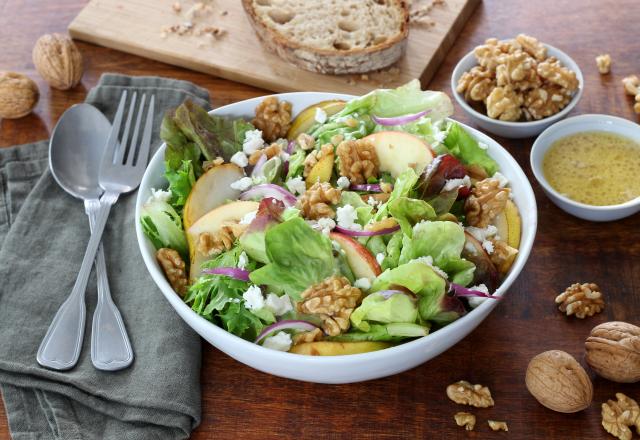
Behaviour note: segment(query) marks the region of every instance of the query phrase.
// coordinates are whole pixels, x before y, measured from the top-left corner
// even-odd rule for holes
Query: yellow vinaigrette
[[[572,200],[586,204],[599,206],[620,204],[640,196],[640,144],[631,139],[615,134],[599,131],[589,131],[568,136],[555,141],[544,156],[543,163],[543,171],[546,179],[554,189]]]

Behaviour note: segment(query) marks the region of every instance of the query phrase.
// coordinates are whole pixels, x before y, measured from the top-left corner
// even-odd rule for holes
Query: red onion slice
[[[287,154],[291,154],[294,152],[295,148],[295,140],[291,140],[288,144],[285,150],[285,151]]]
[[[373,114],[372,118],[377,124],[385,126],[390,126],[403,125],[421,118],[430,112],[430,110],[426,110],[413,114],[406,115],[394,117],[379,117]]]
[[[256,186],[241,194],[239,198],[241,200],[260,200],[266,198],[273,198],[282,201],[287,208],[295,205],[298,199],[291,193],[285,189],[275,184],[262,184]]]
[[[205,269],[202,273],[213,275],[221,275],[226,276],[240,280],[245,281],[250,281],[249,276],[250,272],[246,270],[238,268],[232,267],[216,267],[218,268]]]
[[[254,166],[251,176],[254,177],[259,176],[265,163],[267,162],[267,156],[266,154],[262,154]]]
[[[383,191],[380,184],[354,184],[349,187],[349,189],[355,191],[359,191],[372,192],[379,193],[383,192]],[[393,188],[392,184],[390,188]]]
[[[382,229],[375,231],[357,231],[348,229],[338,226],[336,226],[334,230],[342,233],[346,235],[357,237],[368,237],[380,235],[384,235],[392,233],[400,229],[399,225],[389,228]]]
[[[481,297],[494,299],[498,300],[502,297],[497,297],[477,290],[473,290],[465,287],[461,285],[453,283],[449,283],[449,289],[448,293],[454,296],[459,297]]]
[[[278,331],[287,330],[312,331],[319,327],[307,321],[297,320],[283,320],[270,325],[264,329],[258,336],[255,341],[256,344],[260,343],[263,340],[269,335]]]

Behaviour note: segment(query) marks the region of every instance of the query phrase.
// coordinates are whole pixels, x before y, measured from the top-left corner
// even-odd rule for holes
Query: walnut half
[[[604,307],[604,300],[598,286],[593,283],[586,283],[582,284],[576,283],[570,286],[561,294],[556,297],[555,301],[559,306],[559,310],[566,313],[569,316],[574,315],[578,318],[583,319],[587,316],[592,316],[601,311]]]
[[[341,197],[341,190],[337,188],[333,188],[328,182],[316,182],[313,186],[306,191],[299,199],[299,204],[304,218],[315,220],[322,218],[335,218],[335,212],[331,205],[337,204]]]
[[[351,286],[347,278],[340,276],[333,276],[308,288],[301,294],[302,300],[297,307],[299,312],[318,315],[323,321],[323,328],[326,333],[331,336],[337,336],[342,332],[348,330],[350,325],[349,319],[352,312],[363,295],[359,288]]]
[[[631,440],[633,435],[629,427],[636,426],[636,431],[640,433],[640,408],[635,400],[630,398],[622,393],[616,393],[616,401],[610,400],[602,404],[602,409],[601,413],[602,419],[602,425],[607,432],[621,440]]]
[[[493,406],[494,402],[489,388],[478,384],[474,385],[466,381],[462,380],[448,386],[446,390],[447,396],[456,403],[464,405],[468,405],[480,408],[485,408]]]
[[[378,177],[379,161],[375,148],[371,142],[363,139],[357,140],[350,140],[342,141],[337,147],[336,152],[340,159],[340,175],[347,177],[352,184],[365,184],[370,177]]]
[[[262,131],[263,137],[267,142],[272,142],[280,138],[285,137],[288,130],[291,124],[292,114],[292,107],[291,103],[284,101],[279,101],[277,97],[272,96],[264,99],[255,109],[255,117],[252,122],[254,126]]]
[[[172,288],[182,297],[186,294],[187,288],[187,278],[185,266],[185,263],[177,251],[169,248],[162,248],[156,251],[156,258],[163,270]]]
[[[496,179],[488,178],[476,183],[472,191],[465,204],[465,212],[469,225],[481,228],[486,228],[496,216],[503,211],[509,198],[510,188],[500,188],[500,182]]]

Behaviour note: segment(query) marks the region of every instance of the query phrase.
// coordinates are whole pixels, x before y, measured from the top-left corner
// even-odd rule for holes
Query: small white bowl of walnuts
[[[452,92],[457,102],[476,124],[482,128],[497,135],[509,138],[522,138],[535,136],[557,121],[565,117],[575,106],[581,97],[583,90],[583,76],[577,64],[565,53],[530,36],[520,34],[515,38],[507,40],[489,39],[462,58],[453,71],[451,82]]]

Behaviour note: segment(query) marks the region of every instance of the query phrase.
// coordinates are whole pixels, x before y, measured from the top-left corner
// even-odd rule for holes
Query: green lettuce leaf
[[[411,239],[413,231],[413,226],[423,220],[432,220],[436,218],[436,213],[429,203],[422,200],[405,197],[400,197],[388,202],[388,208],[389,214],[396,219],[401,228],[402,232]]]
[[[385,325],[371,324],[368,332],[352,331],[333,337],[327,338],[330,340],[344,342],[379,341],[397,342],[407,338],[411,338],[427,336],[429,332],[429,326],[409,323],[393,323]]]
[[[178,251],[186,262],[188,258],[188,251],[186,238],[180,216],[172,206],[164,201],[157,200],[153,200],[144,204],[141,210],[140,219],[143,231],[153,244],[156,249],[163,248],[170,248]]]
[[[300,293],[311,285],[317,283],[334,274],[336,270],[331,241],[324,235],[315,231],[300,217],[295,217],[269,229],[266,233],[265,238],[266,253],[269,263],[251,273],[250,278],[254,284],[272,286],[283,289],[293,300],[301,300]]]
[[[242,149],[242,145],[247,131],[255,129],[252,124],[236,117],[232,119],[214,115],[209,115],[205,109],[188,99],[176,109],[173,118],[175,124],[186,138],[197,145],[207,160],[213,160],[217,157],[222,157],[228,162],[231,156]]]
[[[417,306],[409,296],[402,294],[396,294],[386,298],[382,295],[378,293],[372,293],[364,298],[361,304],[352,313],[350,319],[355,328],[365,332],[370,331],[370,325],[369,321],[380,323],[414,323],[418,316]]]
[[[289,159],[289,167],[287,173],[286,180],[297,176],[302,175],[304,168],[304,163],[306,156],[306,152],[302,150],[298,150],[290,156]]]
[[[397,267],[399,260],[401,252],[402,245],[403,235],[402,231],[398,231],[392,235],[387,245],[385,258],[381,266],[383,271],[384,270]]]
[[[377,212],[374,216],[374,221],[379,221],[387,217],[389,204],[401,197],[405,197],[409,196],[419,177],[412,168],[408,168],[396,178],[393,189],[387,202],[379,206]]]
[[[172,194],[170,202],[172,206],[176,208],[177,211],[181,212],[196,180],[193,164],[192,160],[184,160],[179,168],[174,170],[169,168],[168,162],[166,162],[165,178],[169,181],[169,187],[168,189]]]
[[[412,238],[404,237],[399,263],[402,264],[421,257],[432,257],[434,265],[445,271],[452,279],[454,283],[466,285],[472,281],[475,268],[474,264],[460,257],[465,244],[465,237],[463,227],[456,223],[447,221],[424,221],[414,226]]]
[[[452,123],[444,143],[448,151],[466,165],[471,165],[475,164],[480,166],[485,169],[489,176],[492,176],[499,168],[498,164],[489,155],[487,150],[480,148],[478,142],[457,123]]]
[[[265,198],[260,202],[258,210],[255,217],[251,222],[243,234],[239,238],[240,245],[250,257],[261,263],[268,263],[269,261],[266,250],[266,232],[271,228],[278,224],[282,221],[282,215],[285,209],[284,203],[279,200],[269,198]]]

